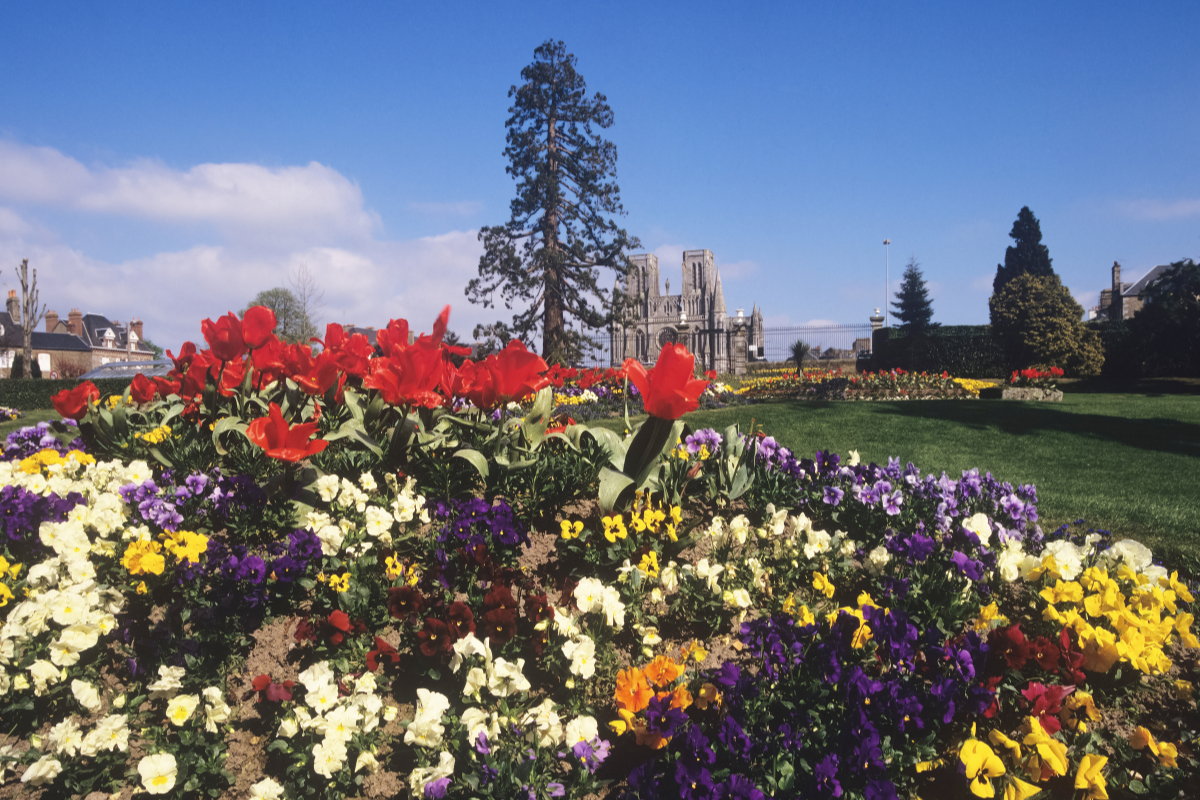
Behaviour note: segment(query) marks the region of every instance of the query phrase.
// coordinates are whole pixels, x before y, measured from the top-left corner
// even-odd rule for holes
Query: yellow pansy
[[[563,520],[560,525],[561,537],[567,540],[579,538],[584,528],[583,521],[578,521],[572,522],[568,520]]]
[[[617,539],[625,539],[628,534],[621,515],[604,516],[601,521],[604,528],[604,537],[611,543],[615,543]]]
[[[971,739],[966,741],[960,750],[959,757],[965,768],[972,793],[981,798],[994,798],[995,792],[990,780],[1004,775],[1006,771],[1004,764],[988,745],[976,739]]]
[[[835,591],[835,587],[828,579],[824,573],[813,571],[813,587],[827,598],[832,598]]]
[[[1046,732],[1037,718],[1031,717],[1026,720],[1029,731],[1022,742],[1025,746],[1035,748],[1035,752],[1031,755],[1026,763],[1026,772],[1032,780],[1040,782],[1054,776],[1064,776],[1069,766],[1066,744],[1055,739]]]
[[[122,563],[131,575],[147,573],[158,575],[162,574],[165,564],[165,560],[161,553],[162,547],[158,542],[142,540],[131,543],[123,556]]]
[[[1086,790],[1079,800],[1107,800],[1106,784],[1105,779],[1101,773],[1107,761],[1107,757],[1091,754],[1085,754],[1080,761],[1074,784],[1075,790]]]
[[[1056,583],[1054,587],[1046,587],[1040,592],[1040,596],[1048,602],[1053,604],[1064,603],[1078,603],[1083,601],[1083,589],[1077,581],[1065,582],[1060,579]]]

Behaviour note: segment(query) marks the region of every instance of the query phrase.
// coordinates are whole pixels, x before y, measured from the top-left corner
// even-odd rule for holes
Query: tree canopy
[[[283,287],[277,287],[260,292],[250,302],[246,308],[260,305],[271,309],[275,314],[277,322],[275,333],[279,339],[287,343],[303,342],[317,335],[317,329],[299,299],[290,289]],[[244,308],[240,314],[246,313]]]
[[[534,60],[521,71],[522,85],[511,87],[505,154],[510,163],[506,170],[517,183],[517,193],[510,206],[511,215],[507,224],[482,228],[478,236],[485,249],[479,263],[479,274],[465,289],[470,302],[494,307],[497,291],[506,309],[516,309],[511,321],[476,327],[474,335],[504,340],[518,337],[530,345],[540,331],[544,359],[560,363],[577,360],[590,339],[569,324],[573,319],[592,329],[603,328],[614,318],[614,298],[599,285],[600,268],[609,268],[624,278],[630,266],[625,251],[641,246],[613,221],[624,213],[616,181],[617,148],[596,131],[613,125],[613,113],[602,93],[587,98],[585,82],[563,42],[547,40],[534,51]]]
[[[1010,366],[1018,369],[1034,366],[1063,368],[1070,375],[1095,375],[1105,360],[1099,336],[1082,322],[1083,309],[1056,275],[1041,277],[1025,274],[1018,276],[993,295],[989,302],[992,330],[1004,349]]]
[[[1051,259],[1046,246],[1041,243],[1042,237],[1039,220],[1034,216],[1029,207],[1025,206],[1021,209],[1009,235],[1014,240],[1014,244],[1006,249],[1004,265],[997,265],[997,271],[993,284],[993,292],[997,293],[1012,280],[1020,275],[1028,274],[1037,277],[1048,277],[1054,275]]]
[[[904,330],[911,334],[926,334],[938,325],[932,322],[933,312],[928,290],[919,265],[914,256],[910,258],[904,272],[900,289],[896,294],[896,302],[892,303],[893,313],[901,322]]]
[[[1128,322],[1135,349],[1135,355],[1145,376],[1200,376],[1200,265],[1188,259],[1172,263],[1169,269],[1147,287],[1143,295],[1144,305]]]

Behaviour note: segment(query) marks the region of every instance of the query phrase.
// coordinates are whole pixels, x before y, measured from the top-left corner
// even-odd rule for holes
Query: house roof
[[[81,338],[69,333],[52,333],[41,331],[33,331],[31,339],[33,350],[54,351],[63,351],[90,352],[92,348]]]
[[[88,313],[82,316],[83,339],[94,348],[109,346],[124,350],[128,348],[128,328],[101,315]],[[135,349],[141,352],[150,352],[149,348],[139,339],[136,343]],[[106,335],[110,330],[112,334],[112,345],[106,345]]]
[[[1124,289],[1122,293],[1122,297],[1138,297],[1152,284],[1158,280],[1163,274],[1171,269],[1171,265],[1159,265],[1152,269],[1129,287]]]

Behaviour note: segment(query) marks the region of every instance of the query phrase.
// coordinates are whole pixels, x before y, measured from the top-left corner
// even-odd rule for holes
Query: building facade
[[[727,313],[719,269],[711,250],[689,250],[683,253],[680,292],[672,295],[670,278],[660,284],[658,257],[650,253],[631,256],[633,267],[627,279],[626,290],[631,306],[629,318],[622,324],[615,324],[611,330],[612,344],[611,364],[618,367],[626,358],[635,358],[645,363],[654,362],[665,343],[683,343],[696,355],[698,363],[717,372],[737,372],[736,364],[762,357],[763,325],[761,312],[755,305],[749,317],[743,316],[741,310],[732,318]],[[744,350],[737,352],[739,344]]]

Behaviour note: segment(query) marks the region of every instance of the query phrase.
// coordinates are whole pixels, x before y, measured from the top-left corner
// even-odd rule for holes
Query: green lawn
[[[810,455],[818,449],[831,449],[843,456],[857,448],[863,460],[885,463],[890,455],[912,462],[924,472],[948,471],[954,477],[972,466],[1014,484],[1031,483],[1037,486],[1043,530],[1083,517],[1092,526],[1141,540],[1157,552],[1181,551],[1193,557],[1200,556],[1200,396],[1176,395],[1069,393],[1060,404],[1005,401],[781,402],[694,413],[686,417],[691,426],[723,428],[736,421],[746,430],[753,423],[798,453]]]
[[[24,412],[24,417],[14,420],[4,422],[0,422],[0,440],[11,432],[19,429],[23,427],[34,425],[42,421],[61,419],[55,410],[51,409],[49,410],[36,410]]]

